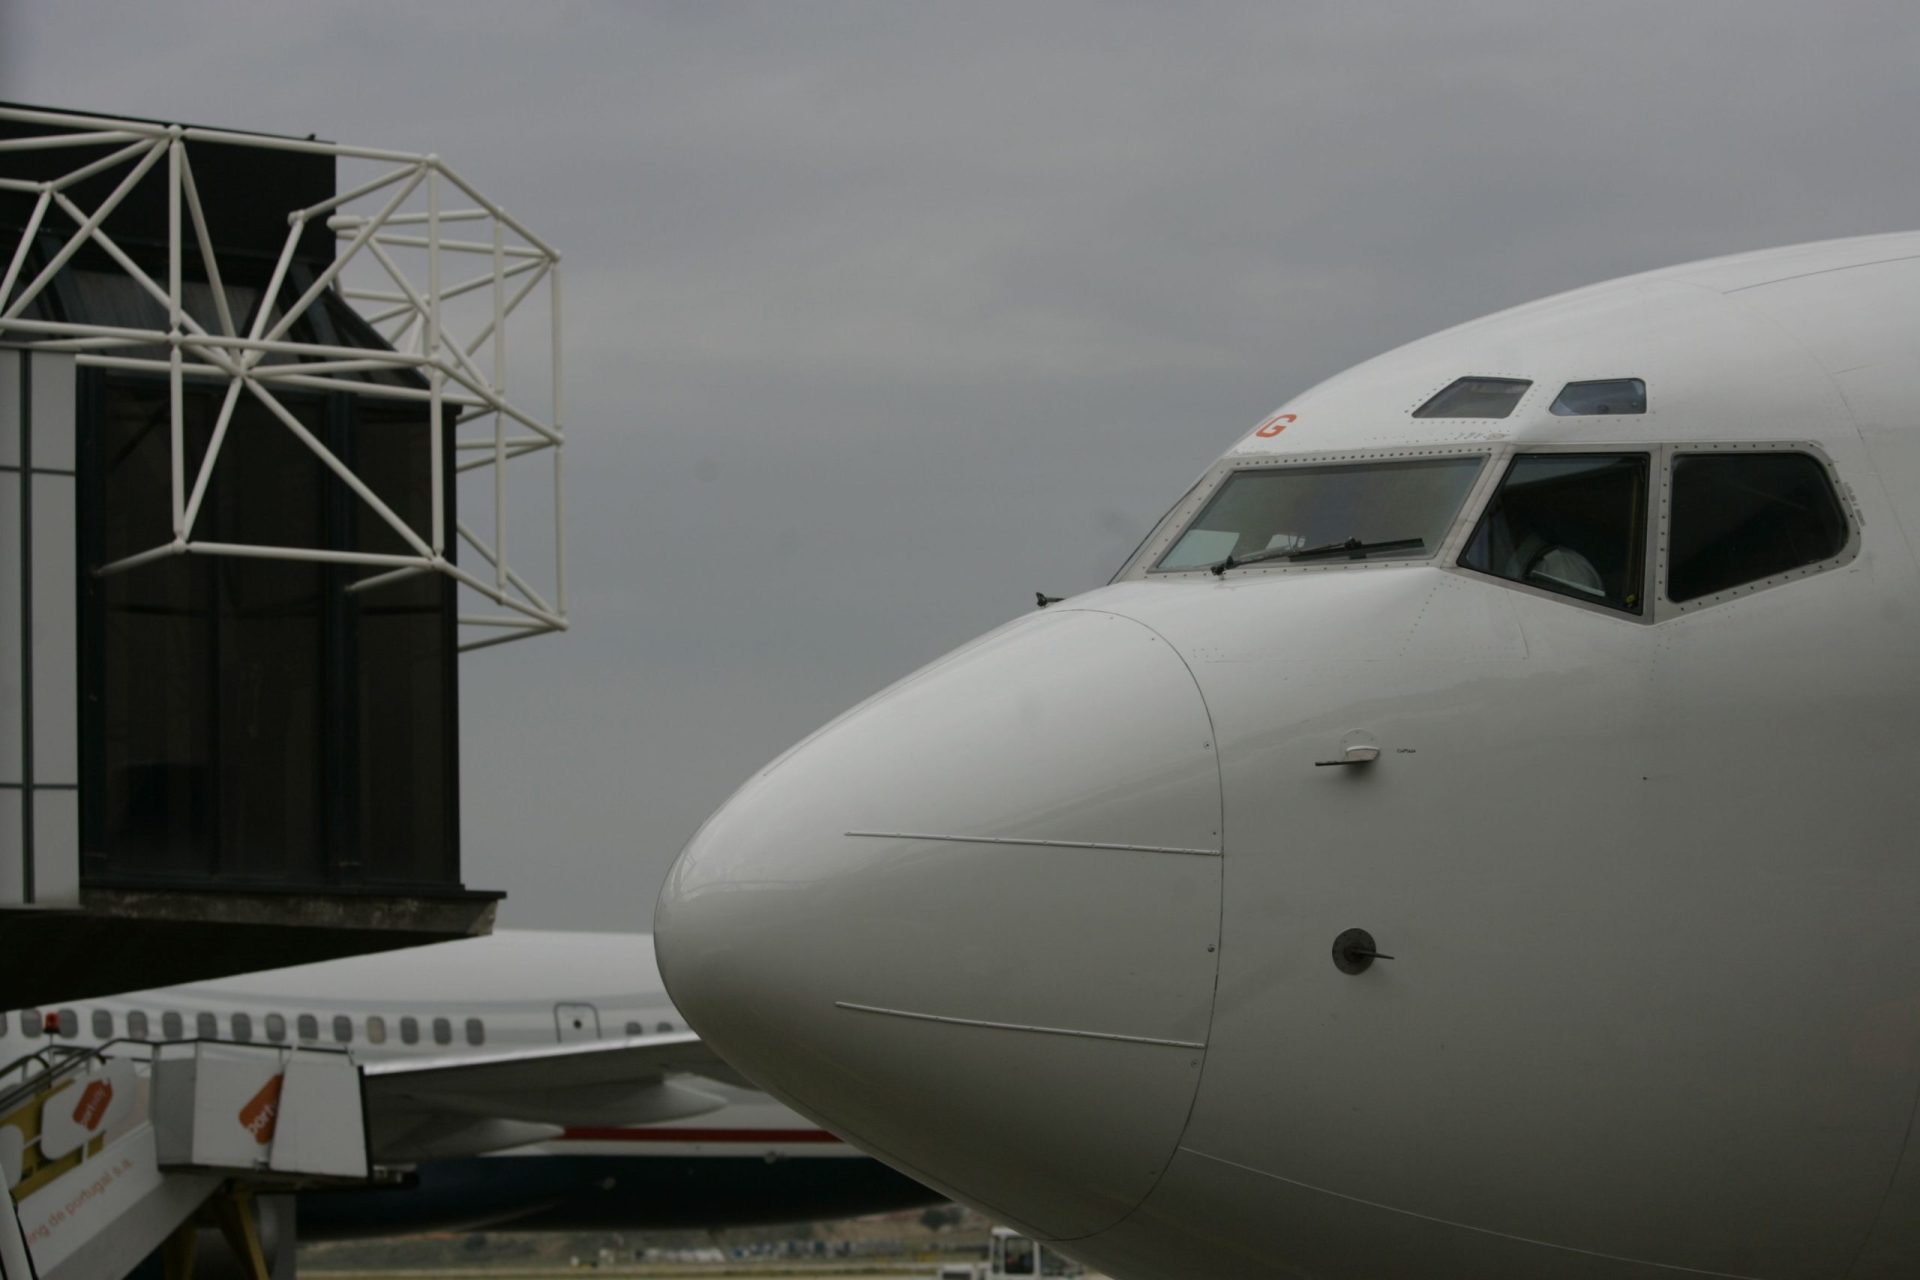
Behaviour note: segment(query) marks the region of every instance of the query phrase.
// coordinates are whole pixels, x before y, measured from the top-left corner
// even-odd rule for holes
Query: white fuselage
[[[1888,1277],[1920,1274],[1920,1153],[1907,1148],[1920,1076],[1920,864],[1912,836],[1920,819],[1920,646],[1920,234],[1748,254],[1602,285],[1466,325],[1366,363],[1291,401],[1209,470],[1111,585],[1008,624],[855,708],[755,776],[687,846],[660,901],[655,933],[667,986],[707,1042],[779,1097],[899,1167],[1120,1277]],[[1417,466],[1458,480],[1423,527],[1418,509],[1445,486],[1396,480],[1376,506],[1410,526],[1291,532],[1229,521],[1226,487],[1252,476],[1320,477],[1315,519],[1362,471]],[[1336,965],[1335,939],[1364,928],[1387,959]],[[1352,532],[1383,550],[1283,557]],[[1637,379],[1644,402],[1593,400]]]
[[[224,1040],[285,1043],[348,1051],[357,1062],[490,1057],[560,1043],[685,1032],[687,1026],[661,987],[647,935],[508,930],[483,938],[399,950],[0,1016],[0,1063],[12,1062],[53,1042],[93,1046],[111,1041]],[[552,1138],[474,1158],[422,1162],[411,1190],[326,1194],[301,1209],[303,1234],[360,1235],[498,1222],[543,1227],[702,1226],[855,1214],[933,1200],[887,1169],[856,1170],[873,1162],[762,1092],[702,1078],[696,1087],[725,1104],[704,1114],[634,1125],[612,1115],[604,1122],[549,1126]],[[823,1159],[850,1166],[807,1176]],[[50,1017],[59,1030],[51,1040],[44,1028]],[[688,1175],[690,1160],[708,1171]]]
[[[287,1043],[346,1050],[366,1062],[416,1055],[423,1057],[685,1030],[660,982],[646,935],[513,931],[460,942],[399,950],[0,1015],[0,1055],[9,1059],[42,1046],[50,1015],[62,1042],[93,1046],[114,1039],[145,1041],[205,1039]]]

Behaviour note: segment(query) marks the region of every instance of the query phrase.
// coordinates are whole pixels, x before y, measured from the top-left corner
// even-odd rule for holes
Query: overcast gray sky
[[[1612,275],[1737,249],[1920,225],[1920,4],[1906,3],[1191,3],[117,4],[0,0],[0,99],[437,151],[566,253],[572,633],[470,655],[462,668],[467,883],[510,891],[504,924],[644,929],[665,868],[702,818],[757,766],[849,703],[1052,593],[1097,586],[1198,471],[1275,404],[1342,367],[1456,320]]]

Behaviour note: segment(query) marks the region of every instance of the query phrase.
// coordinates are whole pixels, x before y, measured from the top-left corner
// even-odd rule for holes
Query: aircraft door
[[[596,1006],[586,1003],[560,1003],[555,1005],[555,1016],[558,1041],[562,1043],[597,1040],[600,1035],[599,1021]]]

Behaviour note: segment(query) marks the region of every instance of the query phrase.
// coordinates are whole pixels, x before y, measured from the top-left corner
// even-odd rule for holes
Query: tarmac
[[[830,1264],[815,1266],[793,1263],[748,1264],[734,1263],[690,1264],[635,1264],[606,1266],[548,1266],[529,1268],[484,1267],[467,1269],[398,1270],[337,1270],[301,1269],[302,1280],[582,1280],[589,1276],[611,1280],[771,1280],[776,1277],[798,1280],[930,1280],[938,1275],[938,1263],[904,1267],[897,1264],[865,1267],[855,1264]],[[1088,1272],[1079,1280],[1107,1280],[1101,1273]]]

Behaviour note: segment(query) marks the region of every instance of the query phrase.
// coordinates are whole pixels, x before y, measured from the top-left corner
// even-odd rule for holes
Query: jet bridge
[[[118,1041],[96,1050],[54,1046],[14,1063],[0,1074],[0,1177],[4,1177],[9,1213],[0,1214],[0,1280],[85,1280],[126,1275],[157,1250],[163,1250],[169,1278],[191,1275],[194,1245],[201,1225],[218,1225],[250,1275],[269,1274],[249,1206],[256,1194],[365,1182],[372,1176],[360,1068],[343,1053],[290,1046],[192,1041],[152,1045]]]
[[[17,1009],[487,933],[500,895],[463,882],[459,793],[459,654],[568,627],[564,554],[560,255],[438,155],[0,103],[0,565],[0,943],[37,962],[0,968],[0,1009]]]

